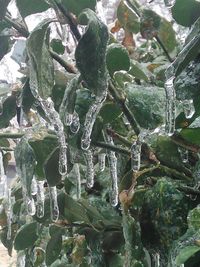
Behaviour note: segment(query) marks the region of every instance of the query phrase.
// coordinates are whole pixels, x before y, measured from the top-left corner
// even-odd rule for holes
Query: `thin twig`
[[[124,148],[118,147],[114,145],[108,144],[110,143],[100,142],[93,142],[92,145],[102,148],[103,148],[113,151],[124,154],[129,155],[130,155],[130,151]]]
[[[5,22],[6,21],[7,22],[20,33],[23,37],[27,38],[29,36],[29,32],[28,31],[23,25],[16,22],[7,15],[4,17]]]

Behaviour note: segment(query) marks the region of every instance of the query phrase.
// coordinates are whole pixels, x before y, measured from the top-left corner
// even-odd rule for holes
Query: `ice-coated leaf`
[[[176,258],[176,262],[179,267],[182,263],[183,264],[191,257],[197,252],[200,251],[200,247],[199,246],[195,246],[195,245],[193,246],[187,246],[183,248],[179,251],[179,253]]]
[[[52,235],[51,233],[51,238],[47,244],[46,251],[46,257],[45,261],[47,265],[48,266],[49,266],[58,258],[62,248],[62,232],[63,234],[62,228],[54,226],[54,230]],[[51,231],[51,228],[50,229]]]
[[[120,109],[115,103],[111,102],[106,102],[103,106],[99,114],[103,119],[104,124],[109,123],[111,123],[113,121],[122,113]]]
[[[85,33],[80,40],[76,49],[75,54],[76,64],[81,74],[82,78],[86,83],[89,89],[93,91],[97,95],[99,94],[107,88],[107,82],[106,59],[106,48],[109,36],[107,26],[101,22],[93,11],[89,9],[85,9],[79,16],[79,20],[80,22],[86,19],[88,22],[88,26]]]
[[[24,18],[29,15],[45,11],[49,8],[49,5],[44,1],[46,0],[36,0],[32,1],[28,0],[17,0],[16,3],[22,17]]]
[[[25,250],[25,249],[30,247],[33,246],[38,237],[37,232],[37,223],[35,222],[31,222],[31,223],[23,225],[19,230],[16,235],[14,242],[14,248],[17,250]]]
[[[126,1],[120,1],[120,2],[117,9],[117,17],[119,21],[123,28],[129,31],[129,32],[138,33],[140,29],[140,25],[138,16],[134,11],[134,10],[129,7],[125,2]]]
[[[59,39],[52,39],[50,43],[50,45],[53,51],[57,53],[58,54],[63,55],[65,51],[65,47],[63,45],[61,40]]]
[[[75,0],[77,1],[71,0],[62,0],[63,5],[68,9],[66,10],[68,10],[78,16],[82,11],[83,9],[88,8],[95,11],[96,3],[98,1],[94,0]]]
[[[135,116],[136,119],[140,126],[147,129],[151,129],[155,128],[161,124],[163,123],[164,119],[165,97],[165,93],[163,88],[157,87],[141,86],[128,83],[125,89],[127,96],[127,103],[129,107]]]
[[[152,39],[153,37],[157,36],[160,26],[161,22],[161,17],[155,12],[149,9],[143,9],[142,12],[140,27],[140,31],[143,38],[148,39]]]
[[[16,115],[16,96],[12,95],[11,94],[3,103],[2,109],[3,108],[1,115],[0,113],[0,128],[5,128],[9,126],[9,123],[12,118]]]
[[[15,158],[16,162],[17,172],[21,180],[22,185],[27,194],[27,195],[31,197],[31,185],[34,173],[36,161],[34,152],[31,146],[30,146],[26,137],[23,137],[17,145],[15,149]]]
[[[197,145],[200,145],[199,135],[200,133],[200,128],[184,128],[186,129],[182,129],[182,131],[180,133],[183,138],[184,139],[190,143]]]
[[[44,99],[47,99],[51,94],[54,84],[54,69],[53,60],[48,49],[49,43],[49,31],[48,26],[53,21],[49,19],[45,19],[33,30],[27,40],[27,52],[29,57],[30,69],[30,87],[33,95],[37,98],[38,95]]]
[[[176,1],[173,7],[172,8],[172,13],[173,17],[176,21],[178,23],[186,27],[190,27],[196,20],[200,15],[200,2],[197,0],[176,0]]]
[[[52,151],[56,148],[57,144],[57,143],[56,139],[52,139],[48,137],[48,135],[44,132],[43,134],[42,132],[39,139],[38,136],[34,137],[34,135],[29,141],[29,143],[34,151],[35,156],[37,164],[36,164],[35,168],[35,172],[37,176],[38,179],[43,179],[45,178],[44,169],[44,164],[47,159],[50,155]]]
[[[109,45],[107,49],[106,60],[107,67],[110,75],[113,76],[114,72],[121,70],[124,70],[128,71],[130,67],[130,60],[129,55],[127,49],[123,46],[119,44],[113,43],[114,44]]]
[[[200,228],[200,206],[198,205],[197,207],[192,210],[189,211],[187,219],[188,223],[188,227],[198,231]]]

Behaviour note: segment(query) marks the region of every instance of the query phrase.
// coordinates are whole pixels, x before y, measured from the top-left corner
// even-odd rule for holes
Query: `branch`
[[[67,72],[76,74],[77,72],[73,65],[70,64],[61,58],[57,53],[50,49],[49,51],[53,59],[57,61]]]
[[[123,154],[129,155],[130,157],[130,151],[126,149],[119,147],[116,146],[108,143],[102,142],[93,142],[92,145],[102,148],[103,148],[113,151]]]
[[[120,107],[126,117],[136,134],[137,135],[139,135],[140,131],[140,128],[134,116],[130,110],[127,106],[125,102],[125,99],[119,96],[119,94],[116,89],[111,80],[109,82],[109,90],[111,94],[116,102]]]

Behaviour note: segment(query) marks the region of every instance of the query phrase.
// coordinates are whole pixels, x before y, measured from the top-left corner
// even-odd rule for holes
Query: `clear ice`
[[[84,126],[83,134],[81,140],[81,148],[84,150],[88,150],[90,146],[92,130],[98,114],[100,110],[102,107],[107,95],[107,91],[104,91],[102,95],[100,96],[96,96],[96,98],[94,102],[90,107],[86,115]]]
[[[183,109],[185,116],[188,120],[190,118],[194,115],[195,111],[195,108],[193,102],[193,100],[191,99],[187,100],[189,99],[185,100],[182,101]]]
[[[105,153],[102,153],[98,154],[99,171],[102,172],[103,172],[105,168],[106,154]]]
[[[88,150],[84,152],[84,156],[85,158],[87,170],[86,177],[86,184],[88,188],[92,188],[94,184],[94,170],[93,155],[92,150]]]
[[[40,219],[41,218],[44,216],[44,203],[45,199],[44,186],[44,181],[38,181],[37,184],[37,192],[36,199],[37,197],[36,204],[36,209],[37,215]]]
[[[49,187],[49,192],[50,202],[51,214],[51,218],[53,222],[56,222],[58,220],[59,216],[59,210],[57,198],[57,190],[56,186],[52,186],[54,187]]]
[[[75,110],[72,117],[72,121],[70,125],[70,131],[74,134],[75,134],[79,131],[80,127],[80,124],[79,117],[76,111]]]
[[[76,163],[74,165],[74,170],[76,178],[76,196],[78,200],[81,198],[81,178],[79,165],[80,164]]]

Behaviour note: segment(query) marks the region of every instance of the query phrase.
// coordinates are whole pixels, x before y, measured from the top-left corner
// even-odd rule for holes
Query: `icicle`
[[[106,154],[105,153],[102,153],[98,154],[98,159],[99,167],[99,171],[102,172],[104,171],[105,167]]]
[[[1,194],[0,194],[2,197],[6,197],[7,193],[7,189],[8,191],[7,186],[7,177],[8,176],[4,175],[0,177],[1,179],[0,180],[0,184]]]
[[[165,130],[166,132],[169,136],[173,135],[173,134],[175,130],[175,125],[176,107],[176,102],[175,104],[176,99],[174,86],[175,72],[174,68],[171,64],[166,71],[165,73],[166,79],[165,85],[166,101],[166,121]]]
[[[35,215],[36,211],[35,203],[33,198],[29,199],[31,198],[27,198],[27,205],[28,215],[32,215],[31,216]]]
[[[111,201],[110,201],[112,206],[117,206],[118,202],[118,184],[117,167],[117,158],[114,151],[110,151],[106,154],[108,154],[109,165],[110,167],[111,185]],[[111,136],[106,134],[106,138],[107,142],[113,145],[113,140]]]
[[[3,111],[3,97],[0,97],[0,115],[2,115]]]
[[[44,216],[44,203],[45,199],[44,188],[44,181],[38,181],[37,184],[37,196],[36,194],[37,198],[36,206],[37,208],[37,215],[40,219],[41,218]]]
[[[155,265],[155,267],[160,267],[160,254],[156,252],[157,253],[153,254],[154,261]]]
[[[131,147],[131,165],[133,172],[137,172],[140,168],[141,156],[141,144],[140,140],[135,140],[137,141],[134,141]]]
[[[183,106],[183,110],[186,118],[188,119],[192,117],[193,116],[195,112],[195,108],[193,102],[193,101],[191,98],[190,100],[186,100],[182,101]]]
[[[35,177],[34,175],[32,180],[31,187],[31,193],[32,195],[36,195],[37,193],[37,182]]]
[[[64,123],[66,126],[70,126],[72,124],[73,118],[73,114],[69,113],[68,113],[66,114],[65,115]]]
[[[101,96],[97,96],[94,103],[91,105],[86,115],[86,116],[84,124],[84,129],[83,134],[81,140],[81,147],[84,151],[85,150],[89,149],[91,140],[91,135],[94,123],[95,123],[97,116],[105,100],[107,95],[107,91],[105,91]]]
[[[9,240],[11,239],[12,231],[12,206],[11,193],[11,189],[8,189],[7,194],[7,207],[6,211],[7,217],[7,225],[8,229],[7,234],[7,239]]]
[[[164,0],[166,6],[170,8],[171,7],[175,4],[175,0]]]
[[[76,179],[77,194],[77,199],[80,199],[81,197],[81,179],[79,165],[80,164],[76,163],[74,164],[74,168]]]
[[[92,188],[94,184],[94,169],[93,158],[93,154],[91,150],[87,150],[84,154],[87,168],[86,179],[86,184],[88,188]]]
[[[59,209],[57,199],[57,190],[56,186],[52,186],[54,187],[49,187],[50,204],[51,212],[51,218],[53,222],[56,222],[58,220],[59,216]]]
[[[72,120],[72,124],[71,122],[70,127],[71,132],[75,134],[79,131],[80,127],[80,124],[79,117],[77,113],[78,112],[74,112]]]
[[[17,256],[17,258],[16,267],[25,267],[26,264],[25,259],[26,259],[25,254],[23,251],[18,251]]]
[[[186,148],[178,147],[178,152],[179,152],[183,163],[188,163],[188,150],[184,149]]]
[[[5,175],[5,173],[3,161],[3,155],[1,151],[0,152],[0,179],[1,181],[1,177]]]
[[[46,115],[50,121],[51,125],[53,126],[58,138],[59,146],[60,150],[59,159],[59,171],[61,175],[66,175],[67,171],[67,145],[65,139],[64,128],[59,116],[59,115],[55,109],[54,110],[54,105],[53,101],[49,98],[46,100],[40,99],[40,102],[43,109]]]

